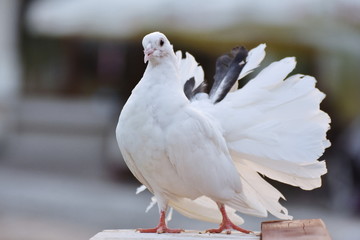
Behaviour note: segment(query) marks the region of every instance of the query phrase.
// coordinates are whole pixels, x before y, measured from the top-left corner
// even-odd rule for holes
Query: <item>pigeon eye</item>
[[[159,43],[161,47],[164,45],[164,40],[162,39],[161,38]]]

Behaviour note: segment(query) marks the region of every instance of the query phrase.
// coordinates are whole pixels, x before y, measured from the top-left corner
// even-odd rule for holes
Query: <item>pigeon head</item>
[[[146,63],[147,61],[154,62],[158,62],[163,58],[173,54],[173,48],[169,41],[164,34],[163,34],[159,32],[152,32],[154,33],[147,34],[143,39],[142,43],[144,50],[144,62]]]

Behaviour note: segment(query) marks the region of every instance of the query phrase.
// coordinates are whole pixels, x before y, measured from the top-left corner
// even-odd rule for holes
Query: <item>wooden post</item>
[[[298,240],[331,240],[331,239],[323,221],[320,219],[310,219],[306,220],[281,221],[275,221],[263,222],[261,227],[262,231],[262,240],[283,240],[287,239]]]

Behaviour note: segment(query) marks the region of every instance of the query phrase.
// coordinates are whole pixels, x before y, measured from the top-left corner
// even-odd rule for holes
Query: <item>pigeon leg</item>
[[[217,229],[210,229],[206,230],[206,232],[211,233],[220,233],[225,230],[226,230],[226,234],[231,234],[231,229],[239,231],[247,234],[251,233],[252,232],[239,227],[233,223],[231,221],[227,215],[224,204],[219,204],[218,202],[219,209],[221,213],[223,218],[219,228]]]
[[[176,233],[180,233],[184,231],[183,229],[169,229],[166,224],[165,219],[165,211],[162,210],[160,214],[160,219],[159,223],[155,228],[145,229],[139,229],[135,230],[138,231],[141,233]]]

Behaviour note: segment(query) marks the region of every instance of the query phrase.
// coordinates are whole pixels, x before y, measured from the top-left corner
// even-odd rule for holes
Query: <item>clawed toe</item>
[[[210,229],[206,230],[206,233],[220,233],[224,231],[227,233],[225,234],[231,234],[231,230],[235,230],[246,234],[252,233],[254,233],[250,231],[237,226],[233,223],[231,221],[227,215],[223,204],[219,204],[219,208],[222,214],[223,218],[222,223],[221,223],[219,228],[215,229]]]

